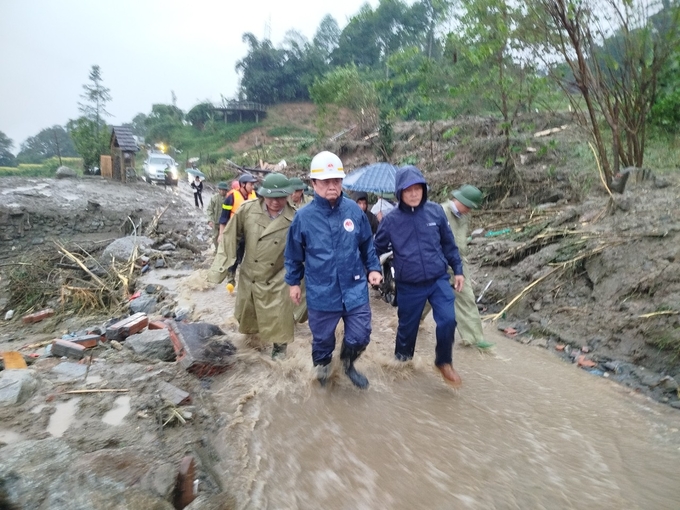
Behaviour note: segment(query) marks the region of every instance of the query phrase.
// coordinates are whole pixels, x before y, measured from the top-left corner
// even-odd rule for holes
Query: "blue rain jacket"
[[[297,211],[289,230],[284,254],[286,271],[285,280],[288,285],[299,285],[304,276],[306,288],[306,299],[308,308],[313,310],[335,312],[353,309],[368,302],[367,272],[381,270],[380,263],[376,255],[370,226],[365,214],[354,201],[344,196],[339,197],[335,205],[315,194],[313,201]]]
[[[444,212],[440,205],[428,201],[426,181],[419,169],[413,166],[407,166],[397,170],[395,195],[399,201],[398,206],[382,219],[375,237],[375,245],[378,256],[392,249],[394,253],[393,265],[395,272],[395,281],[413,284],[429,284],[447,275],[448,266],[452,267],[455,275],[463,275],[462,261],[451,230]],[[423,184],[423,198],[418,206],[410,207],[401,201],[402,191],[415,184]]]

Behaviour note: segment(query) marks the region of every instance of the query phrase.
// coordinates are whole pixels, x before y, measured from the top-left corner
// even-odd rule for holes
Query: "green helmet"
[[[481,206],[483,199],[483,193],[477,188],[471,185],[465,185],[460,188],[452,192],[452,196],[465,206],[475,210]]]
[[[306,187],[305,183],[299,178],[297,177],[293,177],[289,179],[290,185],[291,190],[297,191],[300,190],[304,190]]]
[[[219,182],[217,186],[218,189],[221,190],[229,190],[230,188],[230,186],[225,182]]]
[[[266,176],[257,192],[259,196],[266,198],[280,198],[289,196],[291,194],[290,181],[283,175],[279,173],[271,173]]]

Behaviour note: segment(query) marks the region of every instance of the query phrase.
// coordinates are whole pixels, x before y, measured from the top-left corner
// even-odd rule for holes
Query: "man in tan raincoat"
[[[481,320],[471,283],[469,269],[467,240],[469,228],[469,212],[480,207],[482,203],[483,195],[479,189],[470,185],[465,185],[451,193],[452,199],[442,204],[450,227],[453,233],[463,264],[463,270],[465,278],[465,282],[461,291],[455,293],[455,309],[457,324],[457,329],[463,345],[473,346],[486,350],[494,345],[484,340]]]
[[[239,323],[239,332],[246,334],[258,334],[261,342],[273,344],[272,359],[285,357],[287,343],[293,341],[294,326],[293,315],[293,304],[289,297],[288,287],[284,281],[284,251],[288,230],[296,211],[286,202],[290,192],[288,179],[283,174],[271,173],[265,179],[257,192],[260,197],[256,200],[244,202],[228,223],[221,240],[215,260],[209,272],[208,280],[214,283],[221,283],[227,276],[227,270],[235,262],[239,239],[245,239],[245,251],[239,274],[235,315]]]
[[[467,240],[469,228],[469,212],[480,207],[483,199],[483,193],[477,188],[470,185],[465,185],[451,193],[453,198],[441,204],[454,237],[463,265],[464,284],[461,292],[455,292],[455,301],[454,306],[458,333],[464,346],[473,346],[483,350],[491,348],[494,344],[489,342],[484,339],[481,319],[472,288],[467,255],[468,251]],[[421,322],[431,309],[428,302],[421,317]]]

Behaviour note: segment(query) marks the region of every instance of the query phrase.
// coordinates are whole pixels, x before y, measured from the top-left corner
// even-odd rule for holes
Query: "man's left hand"
[[[455,275],[454,280],[454,289],[457,293],[462,291],[465,279],[463,275]]]
[[[371,271],[368,275],[368,280],[371,285],[373,285],[377,286],[381,283],[382,279],[382,276],[380,272],[376,271]]]

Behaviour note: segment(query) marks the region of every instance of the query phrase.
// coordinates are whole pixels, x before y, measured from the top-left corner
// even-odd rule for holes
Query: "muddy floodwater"
[[[323,389],[314,381],[310,351],[311,336],[306,324],[298,326],[286,360],[272,363],[268,354],[240,344],[238,365],[231,371],[210,381],[221,404],[224,425],[212,441],[221,458],[218,466],[224,486],[235,498],[239,509],[315,508],[334,509],[466,509],[602,508],[680,509],[680,412],[654,402],[618,384],[565,363],[543,348],[525,346],[499,335],[493,325],[486,325],[487,338],[497,344],[492,355],[456,346],[453,360],[465,383],[458,392],[447,387],[433,368],[434,346],[432,318],[428,318],[421,328],[414,362],[402,365],[392,360],[396,310],[372,296],[374,340],[356,366],[368,376],[371,386],[366,392],[354,389],[336,366],[332,384]],[[220,286],[203,285],[200,271],[189,276],[156,281],[178,292],[179,301],[194,307],[194,316],[233,330],[232,312],[235,299]]]

